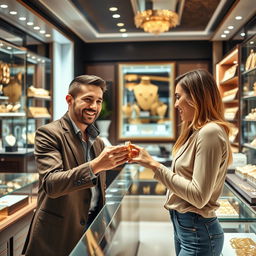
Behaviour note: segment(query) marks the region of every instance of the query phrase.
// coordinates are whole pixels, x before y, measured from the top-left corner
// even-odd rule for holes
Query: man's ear
[[[71,105],[72,104],[73,96],[69,94],[67,94],[66,97],[66,102],[69,104],[67,105]]]

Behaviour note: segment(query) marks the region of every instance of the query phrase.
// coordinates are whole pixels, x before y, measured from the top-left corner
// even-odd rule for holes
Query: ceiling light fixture
[[[116,7],[110,7],[109,10],[112,11],[117,11],[119,9]]]
[[[34,25],[34,23],[32,22],[27,22],[27,25],[30,26]]]
[[[122,32],[126,32],[126,30],[127,29],[123,28],[118,31]]]
[[[131,0],[133,3],[134,18],[135,24],[137,28],[142,28],[146,32],[157,34],[163,33],[168,31],[172,28],[180,24],[180,21],[182,14],[185,2],[185,0],[166,0],[162,1],[152,0]]]
[[[1,4],[0,7],[4,9],[9,7],[7,6],[9,5],[4,4]]]
[[[17,11],[10,11],[9,13],[12,15],[17,15]]]
[[[124,23],[117,23],[117,26],[120,27],[124,26]]]
[[[234,30],[234,26],[230,25],[232,26],[228,26],[228,29],[232,30],[233,28]]]
[[[113,14],[112,17],[115,18],[120,18],[120,15],[118,14]]]
[[[170,28],[175,27],[178,23],[178,14],[172,11],[168,10],[151,10],[150,9],[140,12],[138,12],[135,17],[135,24],[137,28],[142,28],[146,32],[152,33],[155,34],[159,34],[165,32],[167,32]]]
[[[242,18],[242,16],[236,16],[235,19],[237,20],[241,20]]]
[[[24,21],[26,20],[26,17],[19,17],[19,20]]]

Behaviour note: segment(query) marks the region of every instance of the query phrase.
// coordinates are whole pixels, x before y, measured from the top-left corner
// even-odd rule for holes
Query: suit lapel
[[[78,136],[75,134],[74,129],[70,120],[67,113],[66,113],[63,118],[60,119],[62,127],[63,127],[64,131],[64,135],[69,146],[70,147],[74,157],[76,159],[77,165],[80,165],[84,163],[85,162],[84,157],[84,150],[81,142]]]

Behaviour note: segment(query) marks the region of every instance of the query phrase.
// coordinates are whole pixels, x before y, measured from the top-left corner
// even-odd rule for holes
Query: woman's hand
[[[122,164],[123,164],[129,160],[129,152],[130,152],[127,146],[123,145],[121,146],[111,146],[105,147],[101,154],[90,162],[93,173],[96,174],[102,171],[112,169]]]
[[[153,170],[153,171],[160,166],[160,163],[159,163],[155,160],[153,158],[147,151],[145,148],[132,144],[131,143],[132,154],[133,152],[133,157],[129,159],[129,163],[137,163],[147,168],[149,168]]]

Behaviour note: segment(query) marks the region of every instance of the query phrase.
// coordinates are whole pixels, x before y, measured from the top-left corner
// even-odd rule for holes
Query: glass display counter
[[[144,204],[140,201],[145,199],[145,196],[148,196],[150,201],[149,208],[146,213],[148,218],[155,218],[154,208],[160,211],[159,202],[164,202],[166,189],[158,182],[152,179],[153,173],[151,170],[137,165],[129,164],[122,169],[119,175],[109,187],[106,192],[106,204],[71,253],[70,256],[89,255],[135,255],[139,244],[140,230],[140,223],[141,219],[139,211]],[[237,237],[250,238],[255,242],[256,214],[252,207],[239,198],[235,191],[229,185],[225,184],[224,190],[219,200],[220,207],[217,213],[225,233],[225,248],[226,252],[235,253],[230,244],[230,240]]]
[[[38,174],[18,173],[1,173],[0,176],[0,243],[1,255],[21,255],[21,253],[29,227],[33,213],[33,212],[36,207],[37,190],[38,180]]]
[[[35,197],[37,193],[38,174],[33,173],[27,174],[29,173],[1,173],[0,176],[0,216],[2,221],[9,217],[14,213],[26,206],[35,201]],[[2,224],[0,221],[0,225]]]

